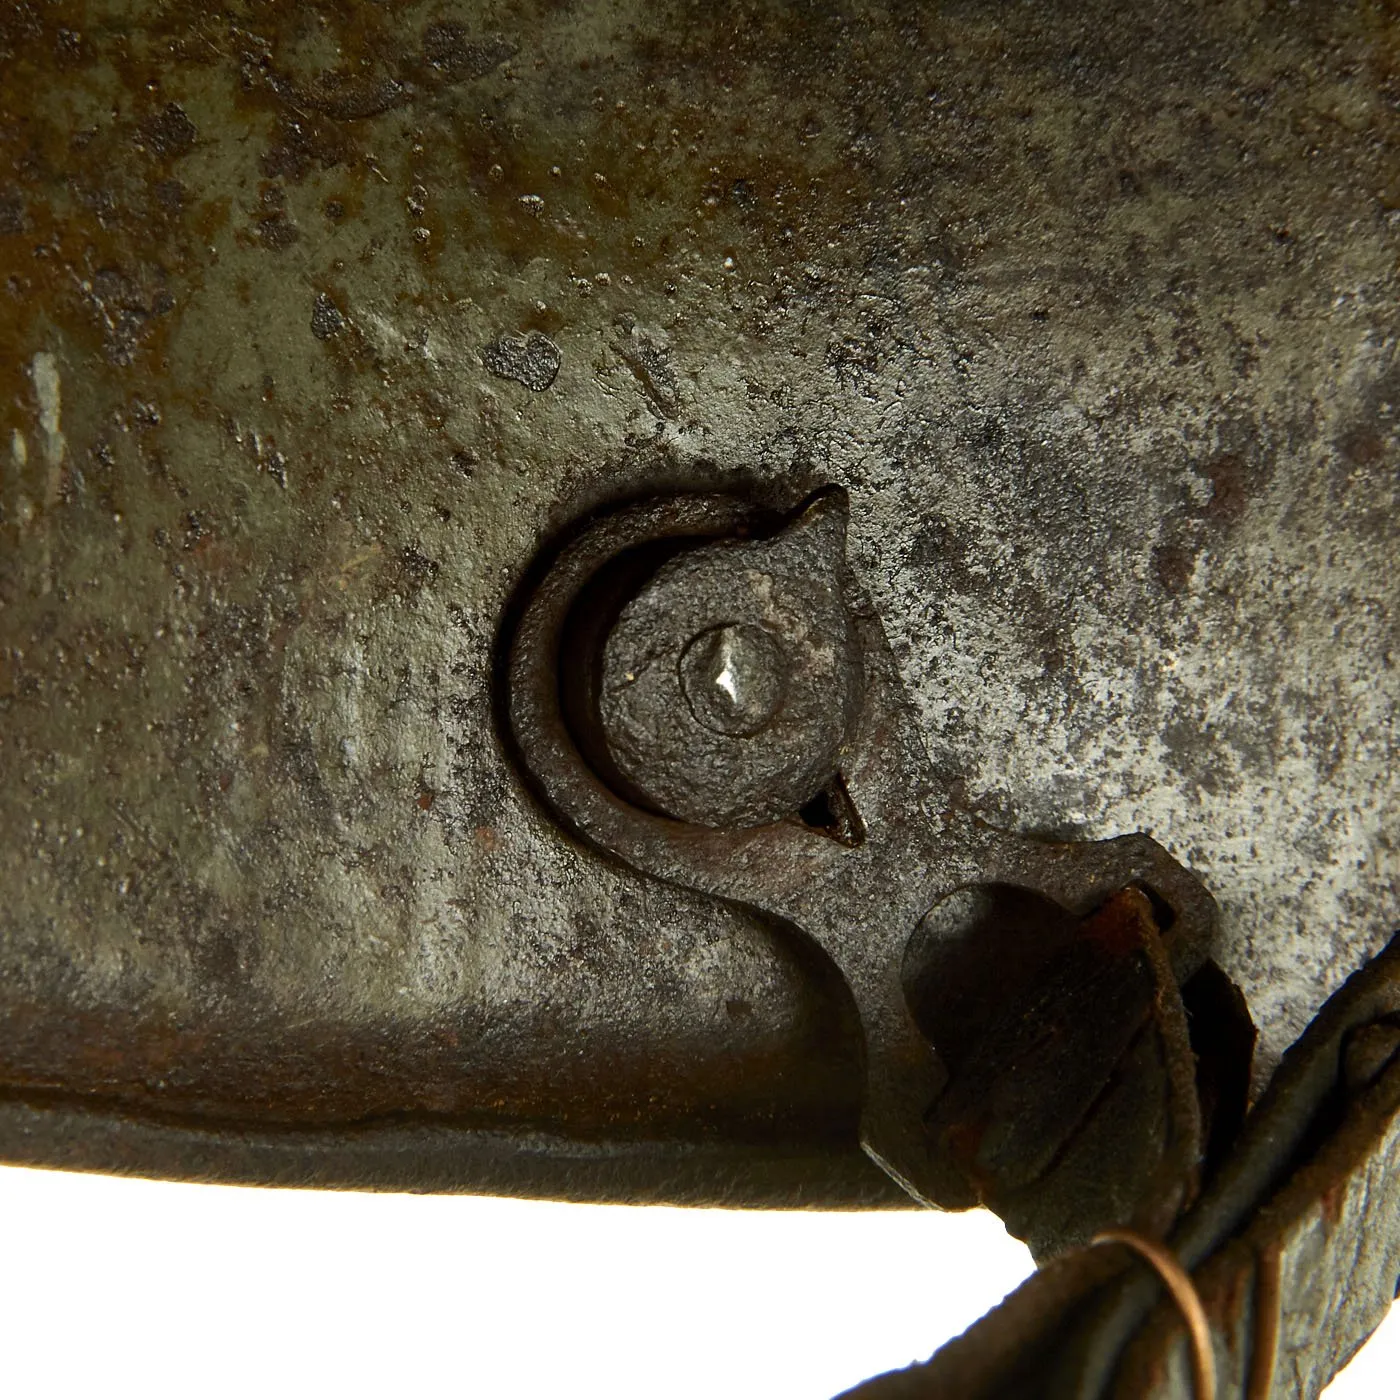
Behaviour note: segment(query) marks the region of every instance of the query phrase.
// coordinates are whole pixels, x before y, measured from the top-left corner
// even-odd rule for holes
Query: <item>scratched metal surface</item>
[[[849,1010],[777,930],[607,866],[561,836],[530,800],[498,744],[492,697],[496,622],[540,542],[593,504],[666,486],[849,487],[853,562],[879,607],[938,764],[974,811],[1020,829],[1094,838],[1145,828],[1204,878],[1223,908],[1221,956],[1262,1023],[1264,1068],[1397,922],[1396,630],[1400,276],[1400,20],[1386,3],[871,5],[120,3],[23,0],[0,16],[0,1077],[13,1103],[72,1102],[207,1125],[442,1123],[593,1139],[797,1145],[853,1161],[857,1073]]]

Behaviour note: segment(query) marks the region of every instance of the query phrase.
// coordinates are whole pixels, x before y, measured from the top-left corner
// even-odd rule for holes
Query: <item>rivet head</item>
[[[755,826],[793,816],[831,781],[862,704],[864,682],[861,655],[845,598],[845,499],[831,492],[813,499],[776,534],[705,542],[678,552],[658,567],[615,615],[600,648],[596,681],[583,689],[592,707],[589,718],[602,742],[598,769],[629,801],[680,821],[719,828]]]
[[[782,702],[784,689],[784,662],[778,646],[764,627],[751,623],[730,623],[711,628],[692,638],[679,661],[681,688],[691,713],[699,723],[714,733],[738,737],[755,736],[769,725]]]

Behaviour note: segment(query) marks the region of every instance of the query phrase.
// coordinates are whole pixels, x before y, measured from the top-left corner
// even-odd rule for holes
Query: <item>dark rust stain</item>
[[[137,133],[137,146],[163,160],[174,160],[188,153],[195,145],[198,135],[197,129],[181,106],[171,101],[158,114],[141,123]]]
[[[1188,550],[1177,544],[1167,544],[1157,547],[1153,556],[1155,573],[1164,590],[1171,595],[1181,594],[1187,588],[1195,565],[1195,556]]]
[[[1346,460],[1356,466],[1369,467],[1382,461],[1385,454],[1385,444],[1380,434],[1370,427],[1358,427],[1345,434],[1339,445],[1341,453]]]
[[[1203,511],[1208,520],[1228,526],[1238,523],[1248,506],[1250,474],[1244,459],[1234,454],[1226,454],[1208,463],[1205,470],[1212,486],[1212,498]]]

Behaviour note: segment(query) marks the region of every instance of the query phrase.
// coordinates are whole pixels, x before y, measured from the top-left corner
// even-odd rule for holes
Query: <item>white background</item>
[[[278,1191],[171,1184],[0,1168],[0,1218],[5,1243],[0,1278],[0,1391],[27,1400],[51,1397],[344,1398],[567,1397],[571,1400],[822,1400],[872,1374],[923,1358],[1015,1287],[1032,1265],[992,1215],[897,1212],[852,1214],[760,1213],[576,1206],[479,1198]],[[1394,1318],[1328,1392],[1328,1400],[1393,1400],[1400,1392],[1400,1335]]]

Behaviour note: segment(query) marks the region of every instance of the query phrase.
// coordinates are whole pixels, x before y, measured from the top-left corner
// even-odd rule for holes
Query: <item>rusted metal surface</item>
[[[1181,985],[1203,969],[1213,945],[1216,907],[1198,882],[1144,835],[1084,844],[1030,840],[969,819],[931,768],[881,626],[846,564],[847,499],[824,490],[773,523],[732,497],[693,495],[647,500],[589,522],[539,571],[510,634],[507,706],[521,761],[559,820],[602,851],[644,874],[746,906],[809,939],[838,972],[858,1018],[864,1074],[860,1136],[866,1152],[920,1202],[948,1207],[990,1204],[1045,1253],[1132,1218],[1165,1232],[1193,1197],[1205,1140]],[[999,994],[958,1054],[934,1014],[922,1025],[909,996],[908,946],[920,918],[961,892],[1012,887],[1058,913],[993,951],[978,922],[945,921],[931,957],[978,966],[999,982]],[[764,714],[718,735],[692,711],[686,693],[693,647],[721,629],[749,628],[763,645],[724,662],[728,701],[779,688]]]
[[[490,1145],[514,1134],[559,1166],[519,1181],[589,1194],[643,1191],[721,1199],[896,1200],[858,1152],[859,1028],[837,980],[758,917],[608,866],[558,832],[507,760],[492,715],[495,625],[538,549],[568,521],[623,497],[695,486],[783,497],[834,481],[851,491],[850,566],[886,624],[894,663],[958,810],[1014,832],[1091,841],[1147,830],[1218,896],[1222,958],[1261,1024],[1263,1071],[1394,920],[1396,363],[1397,55],[1394,13],[1383,4],[742,6],[23,2],[0,9],[0,1069],[3,1155],[175,1172],[380,1181],[497,1185]],[[597,1143],[643,1164],[630,1177],[569,1169]]]

